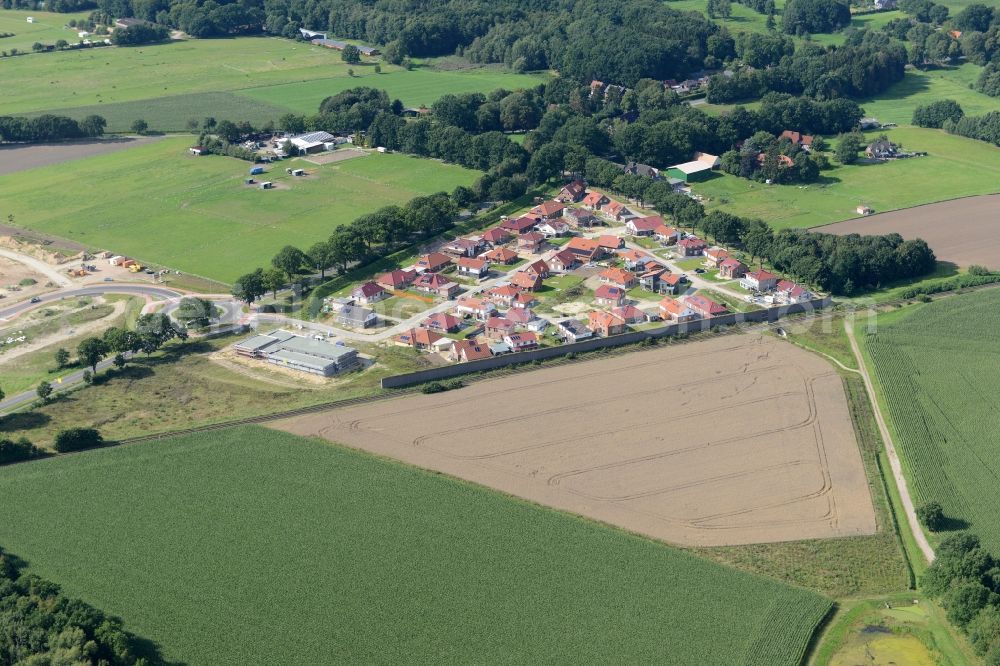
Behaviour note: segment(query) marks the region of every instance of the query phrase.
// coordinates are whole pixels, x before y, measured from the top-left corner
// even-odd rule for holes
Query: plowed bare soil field
[[[877,234],[899,233],[904,239],[923,238],[930,245],[938,259],[962,266],[977,264],[995,269],[1000,268],[1000,195],[983,195],[909,208],[846,221],[812,229],[820,232],[841,235],[854,234]]]
[[[840,378],[825,360],[780,340],[745,334],[517,374],[441,394],[414,396],[289,419],[272,425],[297,434],[314,435],[472,481],[546,505],[573,512],[665,541],[688,546],[712,546],[871,534],[877,529],[871,499]]]

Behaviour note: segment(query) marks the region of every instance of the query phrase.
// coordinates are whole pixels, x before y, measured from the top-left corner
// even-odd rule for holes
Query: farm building
[[[299,31],[302,37],[307,40],[322,39],[327,39],[327,33],[309,30],[304,28],[300,28]]]
[[[704,180],[711,174],[713,167],[711,162],[696,159],[685,163],[675,165],[668,168],[667,172],[670,176],[679,180],[685,183],[696,182]]]
[[[293,147],[299,154],[321,152],[327,149],[327,144],[334,143],[335,137],[327,132],[323,131],[318,131],[294,136],[289,139]]]
[[[337,40],[332,40],[324,37],[322,38],[311,39],[311,43],[315,45],[342,51],[349,43]],[[355,45],[359,52],[363,55],[368,57],[379,55],[380,51],[376,48],[359,45]]]
[[[256,335],[236,343],[233,348],[238,355],[265,360],[270,363],[299,371],[328,377],[355,368],[359,361],[357,351],[341,344],[333,344],[327,341],[303,337],[284,330],[279,329],[267,334]]]

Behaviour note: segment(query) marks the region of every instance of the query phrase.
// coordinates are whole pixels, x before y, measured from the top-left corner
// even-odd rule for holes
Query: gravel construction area
[[[811,231],[841,235],[854,234],[878,234],[899,233],[904,239],[923,238],[930,245],[938,259],[962,266],[977,264],[996,269],[1000,268],[1000,195],[984,195],[925,205],[851,220],[815,228]]]
[[[44,144],[16,144],[0,145],[0,175],[7,174],[118,151],[152,142],[162,137],[125,138],[75,141]]]
[[[445,473],[671,543],[692,546],[714,546],[873,534],[877,523],[840,376],[824,359],[783,341],[759,335],[736,335],[517,374],[444,393],[407,397],[289,419],[272,425],[294,433],[319,437]]]

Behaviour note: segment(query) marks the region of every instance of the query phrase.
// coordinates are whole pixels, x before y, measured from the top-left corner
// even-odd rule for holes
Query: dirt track
[[[846,221],[812,229],[820,232],[841,235],[854,233],[865,234],[877,234],[898,233],[906,239],[921,238],[927,241],[939,259],[963,266],[977,264],[1000,269],[1000,195],[984,195],[920,206]]]
[[[877,526],[839,375],[821,358],[771,337],[732,336],[532,372],[475,384],[455,392],[409,397],[296,418],[273,425],[299,434],[314,435],[473,481],[537,502],[584,515],[662,540],[685,545],[707,546],[871,534]]]
[[[122,150],[158,140],[161,137],[142,137],[100,140],[86,140],[54,143],[25,145],[15,144],[0,146],[0,175],[6,174]]]

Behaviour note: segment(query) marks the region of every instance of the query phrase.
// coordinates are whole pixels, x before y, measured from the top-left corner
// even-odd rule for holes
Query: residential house
[[[630,219],[626,222],[625,226],[629,233],[635,236],[640,236],[644,237],[653,236],[656,229],[664,224],[663,218],[659,216],[649,216]]]
[[[544,280],[548,278],[550,273],[548,264],[543,260],[539,259],[529,264],[523,268],[523,270]]]
[[[645,312],[632,305],[624,305],[612,309],[611,313],[622,319],[626,324],[633,325],[645,323],[648,318]]]
[[[398,344],[412,347],[420,351],[431,351],[436,343],[442,340],[448,340],[441,333],[421,327],[416,327],[403,332],[394,337],[394,341]]]
[[[801,286],[789,280],[781,280],[776,284],[775,296],[782,301],[786,303],[800,303],[813,299],[813,294]]]
[[[686,257],[701,256],[708,245],[703,241],[694,237],[690,237],[682,240],[678,241],[677,245],[681,254]]]
[[[551,256],[547,261],[550,271],[560,272],[564,273],[574,269],[581,264],[577,255],[567,249],[562,249]]]
[[[609,284],[620,287],[624,289],[628,289],[636,285],[637,281],[637,276],[630,271],[620,268],[608,268],[600,273],[600,279],[602,283]]]
[[[490,266],[489,262],[484,259],[463,256],[457,259],[456,263],[458,267],[458,274],[481,279],[488,275]]]
[[[364,304],[369,304],[377,302],[384,299],[389,295],[383,287],[374,282],[368,281],[356,287],[352,290],[351,295],[357,303]]]
[[[897,157],[898,153],[898,146],[885,139],[878,139],[866,147],[865,153],[866,157],[873,159],[891,159]]]
[[[417,278],[412,285],[414,289],[422,292],[434,294],[446,299],[451,299],[458,293],[460,286],[456,283],[436,273],[424,273]]]
[[[586,193],[586,186],[582,181],[576,180],[562,188],[559,194],[555,197],[555,201],[563,203],[574,203],[580,201]]]
[[[418,272],[438,272],[448,267],[452,261],[452,257],[440,252],[433,252],[422,256],[417,262],[416,267]]]
[[[533,231],[540,220],[535,216],[522,216],[515,219],[508,219],[503,221],[499,226],[499,228],[510,233],[515,236],[518,236]]]
[[[623,172],[628,175],[637,175],[646,177],[655,180],[660,179],[660,170],[652,166],[631,161],[623,167]]]
[[[538,302],[531,292],[527,291],[520,291],[511,298],[510,305],[511,310],[530,308]]]
[[[589,313],[588,322],[588,328],[598,335],[605,337],[620,334],[625,332],[627,327],[625,321],[620,317],[610,312],[597,310]]]
[[[719,276],[723,278],[736,279],[743,278],[746,274],[748,269],[743,263],[733,257],[729,257],[719,264]]]
[[[619,202],[611,200],[601,208],[601,213],[606,219],[620,223],[627,219],[633,217],[632,212]]]
[[[536,227],[537,233],[541,233],[544,237],[549,238],[559,237],[563,236],[569,232],[571,226],[562,218],[543,221]]]
[[[568,319],[557,322],[556,326],[559,333],[566,342],[572,343],[593,337],[593,331],[584,325],[580,321],[572,319]]]
[[[497,309],[494,303],[485,299],[466,297],[457,301],[455,307],[455,312],[460,316],[469,316],[477,320],[484,321],[495,314]]]
[[[452,333],[462,329],[462,319],[453,315],[446,313],[434,313],[425,319],[422,323],[423,326],[431,330],[438,331],[442,331],[446,333]]]
[[[595,291],[595,302],[599,305],[614,307],[623,305],[626,295],[625,290],[620,287],[607,284],[602,284]]]
[[[589,211],[593,211],[600,210],[602,206],[610,202],[610,199],[605,195],[599,192],[591,191],[585,195],[581,202],[582,206]]]
[[[719,247],[713,247],[704,249],[703,254],[705,258],[704,264],[708,267],[713,268],[718,268],[723,261],[729,258],[730,255],[728,251]]]
[[[372,310],[352,305],[345,305],[337,314],[337,322],[343,325],[355,328],[368,328],[374,326],[379,322],[376,313]]]
[[[683,323],[697,319],[699,315],[682,301],[669,297],[665,297],[658,305],[660,312],[661,318],[666,321],[677,323]]]
[[[477,238],[456,238],[445,245],[442,249],[443,252],[457,257],[474,257],[485,249],[481,240]]]
[[[509,319],[505,317],[495,316],[487,320],[485,324],[485,334],[488,339],[493,340],[502,340],[505,336],[515,332],[515,324]]]
[[[496,341],[488,341],[488,346],[490,351],[493,356],[499,356],[505,354],[512,353],[513,349],[508,344],[502,340]]]
[[[556,200],[549,200],[531,209],[531,213],[543,219],[556,219],[561,218],[565,209],[564,204]]]
[[[659,293],[663,290],[663,282],[662,278],[669,273],[666,267],[657,265],[657,267],[651,269],[639,275],[639,285],[644,289],[648,291]]]
[[[810,150],[814,139],[815,138],[811,135],[802,134],[796,131],[784,130],[779,136],[779,141],[783,139],[787,139],[794,145],[808,151]]]
[[[591,263],[600,259],[604,256],[605,251],[596,240],[579,237],[574,237],[565,245],[564,250],[569,251],[579,258],[582,263]]]
[[[667,226],[665,224],[656,228],[653,233],[654,238],[662,243],[669,245],[676,243],[680,238],[681,234],[677,229]]]
[[[572,208],[566,210],[562,219],[569,227],[577,229],[584,228],[588,228],[602,224],[601,220],[589,211],[581,208]]]
[[[519,257],[518,253],[508,248],[500,247],[496,247],[480,256],[492,263],[502,265],[507,265],[518,262]]]
[[[453,361],[466,362],[490,358],[492,354],[489,349],[488,345],[477,340],[460,340],[454,342],[449,356]]]
[[[492,288],[486,292],[489,299],[494,303],[504,308],[511,307],[514,297],[522,291],[512,284],[507,284]]]
[[[482,240],[495,248],[497,246],[502,245],[510,241],[513,237],[512,232],[500,227],[496,227],[486,231],[482,236]]]
[[[671,273],[667,273],[661,277],[661,292],[675,295],[685,290],[686,290],[687,278],[683,275]]]
[[[794,166],[794,162],[791,157],[780,153],[777,157],[779,167],[784,168],[789,168]],[[756,161],[759,166],[763,166],[767,157],[766,153],[762,152],[756,156]]]
[[[741,280],[740,284],[745,289],[764,292],[773,290],[776,286],[778,280],[777,276],[765,270],[761,269],[746,274]]]
[[[511,307],[503,316],[513,322],[516,326],[523,327],[536,318],[536,316],[530,307],[519,308]]]
[[[614,235],[602,235],[596,240],[599,246],[606,251],[610,252],[614,252],[625,246],[625,241],[621,237]]]
[[[541,249],[546,237],[541,233],[537,231],[533,231],[520,235],[517,240],[517,245],[519,250],[531,253],[538,253]]]
[[[618,257],[623,260],[624,268],[631,271],[638,272],[645,272],[647,268],[659,263],[656,259],[647,253],[642,251],[631,249],[627,249],[618,252]]]
[[[703,318],[708,318],[722,315],[728,312],[726,307],[700,294],[694,294],[685,298],[685,304]]]
[[[510,280],[510,284],[523,291],[537,291],[542,285],[542,278],[534,274],[523,271],[518,271],[511,276]]]
[[[503,337],[503,341],[510,347],[512,351],[517,352],[528,350],[539,346],[538,337],[534,332],[526,331],[508,334]]]
[[[375,280],[376,284],[390,291],[403,290],[412,284],[417,275],[416,271],[397,269],[392,271],[378,275]]]

